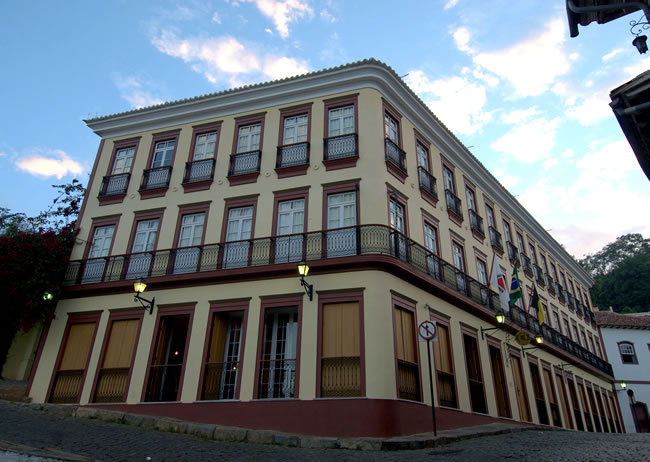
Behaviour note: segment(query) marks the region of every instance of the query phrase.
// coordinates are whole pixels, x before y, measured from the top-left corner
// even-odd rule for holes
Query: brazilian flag
[[[523,297],[523,293],[518,276],[517,265],[515,264],[513,271],[512,279],[510,289],[510,304],[515,305],[518,300]]]

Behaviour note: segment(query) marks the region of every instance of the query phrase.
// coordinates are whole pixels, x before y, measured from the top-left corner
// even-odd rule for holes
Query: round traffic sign
[[[429,320],[424,320],[426,321],[421,322],[418,330],[419,334],[423,339],[428,340],[432,340],[436,335],[436,326],[433,322]]]

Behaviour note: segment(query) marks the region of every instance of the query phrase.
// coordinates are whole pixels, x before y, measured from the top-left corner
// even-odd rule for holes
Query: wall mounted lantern
[[[311,301],[313,300],[313,285],[306,282],[304,278],[308,275],[309,267],[304,259],[297,266],[301,284],[304,288],[306,293]]]
[[[134,300],[139,301],[145,310],[149,310],[149,314],[152,314],[154,306],[155,300],[155,296],[150,300],[145,299],[140,295],[146,290],[147,284],[143,278],[139,278],[134,282],[134,286],[135,294]]]
[[[54,297],[52,293],[48,291],[45,291],[43,295],[43,300],[46,301],[51,301]]]
[[[481,334],[482,339],[484,339],[484,332],[490,331],[492,330],[501,329],[501,324],[502,326],[505,322],[505,315],[502,310],[497,310],[496,315],[495,313],[495,318],[499,326],[491,328],[484,328],[482,327],[480,328]]]

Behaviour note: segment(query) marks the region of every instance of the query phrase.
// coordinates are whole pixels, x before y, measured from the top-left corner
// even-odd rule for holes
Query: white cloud
[[[118,89],[121,97],[127,101],[132,107],[136,109],[163,103],[163,100],[155,96],[150,92],[145,89],[145,85],[150,85],[150,83],[144,81],[140,78],[136,76],[123,76],[119,73],[113,73],[113,79],[114,83]]]
[[[214,13],[211,19],[214,22],[218,24],[222,24],[222,21],[218,12],[214,12]]]
[[[4,152],[0,152],[0,157],[8,157],[8,154]]]
[[[324,22],[333,23],[337,22],[337,18],[331,14],[328,10],[324,9],[320,11],[320,17]]]
[[[483,110],[487,100],[485,87],[479,84],[474,83],[465,78],[459,77],[451,77],[446,79],[432,80],[422,71],[415,70],[409,72],[405,80],[410,87],[424,99],[427,104],[446,126],[456,133],[469,134],[478,132],[482,129],[483,125],[491,120],[492,114]]]
[[[32,153],[17,160],[15,165],[20,169],[35,176],[44,177],[54,177],[60,179],[67,175],[79,175],[83,173],[83,169],[81,164],[71,158],[68,154],[61,150],[55,149],[55,150],[39,148],[34,148]]]
[[[552,158],[545,160],[543,164],[543,169],[546,170],[547,170],[553,167],[559,163],[559,160],[556,158]]]
[[[510,175],[505,175],[501,177],[498,177],[498,181],[507,189],[509,190],[518,184],[521,180],[519,177],[517,177]]]
[[[598,143],[598,149],[590,152],[575,162],[575,181],[571,183],[553,183],[548,179],[539,180],[519,197],[523,205],[545,226],[553,229],[553,235],[561,242],[565,244],[570,253],[580,258],[586,254],[595,252],[622,234],[628,232],[639,232],[645,235],[650,234],[650,223],[640,218],[639,204],[650,204],[650,190],[641,191],[631,189],[629,185],[630,175],[640,175],[640,169],[633,153],[625,139],[603,144]]]
[[[567,36],[564,24],[567,20],[557,19],[546,24],[544,30],[535,34],[534,38],[518,43],[507,49],[490,52],[477,53],[473,58],[474,62],[500,77],[509,81],[515,87],[516,97],[537,96],[543,93],[553,86],[558,77],[568,73],[570,68],[570,58],[562,47]]]
[[[490,145],[493,150],[507,154],[513,158],[520,162],[532,164],[552,157],[552,151],[555,146],[555,133],[560,123],[560,118],[557,117],[549,121],[544,118],[538,118],[526,123],[518,125],[504,135],[499,138]]]
[[[458,1],[459,0],[448,0],[444,6],[444,9],[449,9],[453,8],[457,5]]]
[[[277,79],[308,72],[309,68],[306,62],[293,58],[260,53],[248,46],[229,36],[214,38],[192,38],[182,39],[177,37],[173,32],[163,30],[159,37],[152,39],[152,43],[160,51],[170,56],[177,57],[190,64],[193,70],[202,74],[212,83],[222,83],[226,81],[233,86],[239,86],[248,82],[266,78]]]
[[[543,113],[535,107],[531,107],[526,109],[514,110],[508,113],[501,116],[502,121],[508,124],[518,124],[527,121],[532,117]]]
[[[265,28],[264,32],[265,31],[268,34],[272,36],[273,35],[273,31],[269,28]]]
[[[610,52],[602,56],[602,61],[606,62],[611,60],[612,59],[616,56],[624,52],[626,50],[622,48],[617,48],[615,49],[614,49]]]
[[[588,126],[607,118],[613,117],[613,113],[609,104],[610,100],[608,94],[601,91],[593,92],[590,96],[583,100],[581,104],[574,105],[566,111],[567,118],[568,117],[577,121],[583,126]]]
[[[260,12],[272,20],[276,29],[282,38],[286,39],[289,35],[289,24],[297,21],[305,17],[313,18],[313,11],[307,3],[300,0],[243,0],[250,3],[254,3]]]
[[[461,51],[468,54],[474,54],[474,50],[469,46],[469,42],[471,38],[471,35],[468,29],[464,27],[461,27],[454,31],[453,36],[456,47]]]

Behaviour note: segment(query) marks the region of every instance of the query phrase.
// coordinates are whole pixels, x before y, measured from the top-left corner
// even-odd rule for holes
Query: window
[[[385,136],[391,141],[395,144],[399,146],[399,125],[397,121],[390,115],[386,111],[384,115],[385,131]]]
[[[588,348],[588,344],[586,335],[584,330],[581,326],[580,331],[582,342],[583,347],[587,349]]]
[[[137,344],[138,335],[142,314],[122,314],[112,313],[105,339],[106,345],[103,351],[103,358],[98,372],[93,401],[97,403],[118,402],[125,402],[128,389],[129,375],[134,358],[135,348]]]
[[[421,397],[420,388],[419,366],[416,345],[417,345],[415,327],[414,313],[404,308],[394,305],[393,310],[394,328],[397,356],[397,372],[398,398],[416,401],[420,401]]]
[[[176,139],[172,140],[157,142],[155,145],[152,162],[151,164],[151,168],[156,168],[163,167],[171,165],[175,146],[176,144]]]
[[[541,378],[539,373],[539,369],[537,365],[531,362],[529,362],[531,377],[533,385],[533,390],[539,418],[541,424],[548,425],[550,424],[549,418],[547,410],[546,403],[542,386]]]
[[[591,334],[589,334],[589,336],[590,350],[595,354],[596,354],[596,350],[595,345],[593,338]]]
[[[546,259],[544,255],[540,253],[540,258],[541,266],[545,274],[548,274],[548,268]]]
[[[416,141],[416,150],[418,166],[424,168],[428,173],[429,169],[429,154],[427,149],[420,143]]]
[[[602,352],[600,347],[600,343],[598,339],[597,338],[595,342],[596,350],[598,357],[602,358]],[[649,350],[650,348],[650,343],[649,345]]]
[[[522,255],[525,255],[525,249],[523,237],[518,231],[516,234],[518,246]]]
[[[127,140],[123,140],[115,142],[108,171],[103,179],[99,194],[99,198],[100,204],[118,203],[122,201],[127,191],[135,155],[139,144],[140,137]]]
[[[174,263],[174,274],[188,273],[197,271],[199,262],[200,247],[203,241],[203,235],[205,220],[205,212],[182,215],[181,220],[180,230],[178,234],[177,247]]]
[[[245,310],[234,309],[235,305],[216,309],[212,311],[210,326],[208,351],[205,359],[200,399],[205,400],[219,400],[238,399],[238,383],[241,367],[241,346],[243,341]],[[248,308],[244,303],[240,302],[241,308]]]
[[[359,152],[357,128],[357,96],[353,95],[345,97],[329,100],[325,100],[325,130],[326,136],[324,140],[324,155],[323,159],[326,170],[330,170],[355,166],[358,159]]]
[[[225,249],[225,253],[223,265],[224,268],[230,268],[248,266],[249,258],[250,240],[252,233],[253,211],[253,206],[247,206],[243,207],[236,207],[228,209],[228,216],[225,241],[229,243],[224,245]]]
[[[401,148],[401,141],[399,115],[390,110],[384,102],[384,118],[385,140],[385,158],[387,165],[388,171],[399,179],[403,183],[406,177],[407,172],[406,163],[406,154]]]
[[[477,340],[473,335],[463,334],[463,338],[465,353],[465,357],[468,374],[468,382],[471,406],[472,412],[487,414],[487,408],[481,368],[480,362],[480,358]]]
[[[553,314],[554,322],[554,326],[557,331],[561,333],[562,333],[562,327],[561,329],[560,319],[558,313],[554,311]]]
[[[259,115],[249,116],[237,120],[235,126],[235,136],[233,140],[233,145],[229,162],[228,178],[230,185],[236,185],[256,182],[259,175],[263,140],[265,114],[257,114]]]
[[[508,395],[508,382],[502,359],[500,347],[490,343],[488,346],[490,362],[492,370],[493,379],[497,408],[498,416],[512,418]]]
[[[73,315],[69,318],[61,345],[50,390],[48,402],[58,404],[71,403],[77,403],[80,397],[91,352],[96,326],[99,320],[99,315]]]
[[[506,242],[512,242],[511,231],[510,226],[508,222],[504,220],[503,223],[504,230],[504,234],[506,239]]]
[[[480,259],[477,258],[476,263],[477,263],[478,279],[480,283],[486,286],[488,285],[487,276],[487,271],[485,262]]]
[[[129,258],[126,279],[144,278],[149,275],[153,257],[152,251],[154,250],[157,238],[160,220],[159,218],[154,218],[137,221],[135,233],[132,244],[131,251]]]
[[[622,342],[618,344],[618,345],[622,363],[625,364],[638,364],[638,363],[635,351],[634,346],[631,342]]]
[[[355,133],[355,105],[348,105],[346,106],[329,109],[328,114],[328,136],[333,137]]]
[[[451,340],[448,325],[442,324],[438,319],[437,326],[437,342],[433,342],[435,367],[436,372],[439,406],[443,406],[455,408],[458,407],[456,392],[455,376],[453,365],[453,357],[451,347]]]
[[[486,215],[488,226],[496,230],[496,227],[494,217],[494,212],[493,208],[489,205],[486,204],[485,209],[486,207]]]
[[[243,153],[260,150],[261,132],[261,123],[257,123],[255,124],[247,125],[239,127],[236,153]]]
[[[537,265],[537,261],[535,249],[534,245],[531,243],[529,243],[529,248],[530,256],[531,260],[534,265]]]
[[[576,327],[575,323],[572,323],[573,339],[575,342],[579,344],[580,342],[578,331],[577,327]]]
[[[298,326],[298,307],[287,307],[285,308],[269,308],[264,310],[264,317],[263,330],[264,328],[262,355],[259,368],[258,399],[295,398],[295,391]]]
[[[214,157],[216,150],[217,132],[216,130],[211,132],[199,134],[196,136],[194,150],[192,158],[193,161],[205,160]]]
[[[130,172],[132,165],[135,153],[135,147],[131,147],[118,150],[115,155],[115,159],[111,173],[111,175],[117,175]]]
[[[469,211],[470,210],[476,211],[475,193],[472,189],[466,188],[467,206]]]
[[[357,226],[357,194],[355,190],[346,192],[327,194],[327,256],[331,258],[340,256],[355,255],[357,252],[357,229],[353,227]]]
[[[103,280],[107,261],[107,256],[109,255],[113,240],[116,224],[102,226],[96,226],[93,233],[92,242],[88,252],[81,283],[86,283],[99,282]]]
[[[280,169],[291,168],[288,170],[276,170],[279,178],[298,175],[305,174],[308,167],[309,159],[309,142],[310,124],[311,106],[302,106],[304,107],[281,110],[281,117],[280,136],[277,153],[276,169]]]
[[[447,205],[447,209],[450,217],[456,224],[461,225],[463,215],[462,213],[461,200],[456,195],[456,191],[453,172],[446,164],[443,164],[443,180],[445,191],[445,196]]]
[[[559,282],[557,271],[555,265],[552,263],[550,264],[553,277],[556,282]]]
[[[153,339],[152,349],[148,374],[147,385],[143,401],[150,402],[171,402],[180,400],[182,389],[181,385],[185,366],[185,361],[192,316],[191,309],[169,309],[161,315],[157,324],[157,332]],[[180,311],[184,311],[181,315]]]
[[[564,335],[568,337],[573,340],[571,337],[571,333],[568,319],[565,316],[563,319],[564,333]]]
[[[277,203],[277,220],[275,250],[275,263],[294,261],[299,261],[302,259],[304,238],[302,234],[304,232],[305,220],[305,198],[281,201]],[[287,237],[280,237],[280,236],[292,235]]]
[[[443,165],[443,177],[445,189],[451,192],[451,193],[455,194],[455,186],[454,181],[453,174],[452,170],[447,167]]]
[[[464,251],[463,246],[456,242],[452,240],[452,254],[454,267],[457,269],[456,274],[456,280],[457,290],[467,295],[467,282],[465,276],[465,268]]]
[[[390,227],[398,233],[391,232],[391,250],[393,255],[406,260],[406,235],[405,214],[405,206],[395,198],[391,197],[389,200],[389,211]]]
[[[322,304],[322,332],[321,336],[320,397],[349,397],[362,395],[361,384],[361,372],[360,309],[359,302],[344,302]]]
[[[143,172],[143,176],[140,188],[142,198],[158,197],[164,195],[169,185],[172,167],[176,150],[178,137],[180,133],[180,129],[170,132],[153,135],[151,148],[148,161],[148,168]]]
[[[438,242],[437,229],[432,225],[426,222],[424,224],[424,238],[425,248],[431,253],[426,256],[427,264],[427,270],[429,274],[440,280],[442,276],[440,270],[440,262],[438,256],[439,255],[438,248]]]

